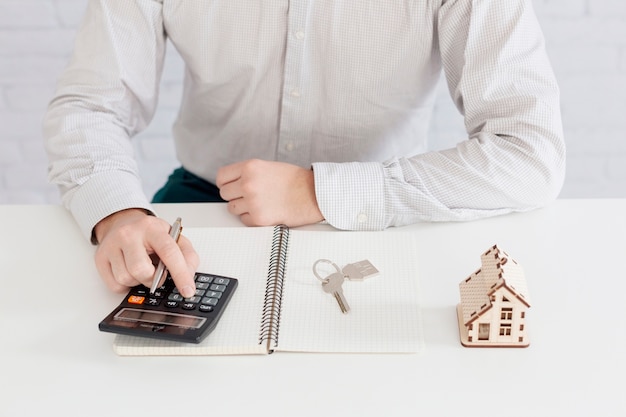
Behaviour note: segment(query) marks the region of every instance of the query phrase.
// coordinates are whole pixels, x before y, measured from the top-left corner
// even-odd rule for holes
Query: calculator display
[[[162,325],[196,329],[201,327],[206,322],[206,318],[174,313],[164,312],[150,311],[128,308],[124,308],[114,315],[114,320],[128,321],[132,322]]]

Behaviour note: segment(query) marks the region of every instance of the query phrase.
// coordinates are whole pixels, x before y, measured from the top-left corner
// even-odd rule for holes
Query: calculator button
[[[144,295],[144,296],[148,294],[148,289],[142,286],[139,286],[134,289],[133,293],[137,295]]]
[[[174,308],[178,307],[179,303],[175,301],[167,301],[165,304],[166,307],[170,308]]]
[[[210,283],[213,281],[213,277],[207,275],[203,275],[199,274],[198,275],[196,279],[196,282],[205,283]]]
[[[186,310],[191,310],[195,309],[195,308],[197,304],[196,303],[186,302],[181,305],[182,308]]]
[[[213,306],[207,305],[200,305],[199,307],[199,311],[209,313],[207,312],[212,312],[214,310]]]
[[[213,284],[210,286],[210,290],[212,291],[216,291],[223,292],[226,290],[226,286],[224,285]]]
[[[214,298],[221,298],[221,297],[223,293],[218,291],[208,291],[205,293],[205,297]]]
[[[202,299],[202,303],[203,305],[207,305],[216,306],[217,305],[219,301],[217,298],[212,298],[206,297]]]
[[[216,278],[213,280],[213,284],[224,285],[228,285],[230,281],[230,279],[219,277],[220,278]]]
[[[155,291],[152,295],[153,297],[158,298],[163,298],[165,296],[165,292],[162,290],[155,290]]]
[[[132,295],[127,299],[128,303],[133,304],[137,304],[139,305],[144,303],[145,297],[137,295]]]
[[[151,306],[156,306],[160,305],[161,300],[157,298],[148,298],[147,302],[145,303]]]
[[[208,283],[200,282],[196,282],[196,288],[199,289],[205,290],[209,288],[209,284]]]
[[[177,293],[173,293],[168,296],[168,300],[173,301],[183,301],[183,296]]]
[[[200,296],[192,296],[194,297],[186,298],[184,300],[185,302],[194,303],[196,303],[200,302],[201,298]]]

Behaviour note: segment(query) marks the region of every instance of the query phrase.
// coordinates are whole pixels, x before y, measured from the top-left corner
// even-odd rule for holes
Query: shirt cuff
[[[97,223],[109,215],[122,210],[132,208],[138,208],[153,212],[149,202],[137,178],[132,174],[124,172],[110,172],[93,177],[79,187],[70,200],[68,207],[84,236],[93,243],[95,243],[92,235],[93,229]]]
[[[377,162],[352,162],[350,163],[313,163],[313,169],[315,180],[315,189],[318,206],[326,221],[335,228],[346,230],[381,230],[385,228],[384,180],[383,166]]]

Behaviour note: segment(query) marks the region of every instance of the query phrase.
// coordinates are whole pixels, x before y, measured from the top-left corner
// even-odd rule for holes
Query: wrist
[[[306,184],[305,190],[306,188],[308,191],[308,197],[306,203],[308,210],[308,223],[315,223],[324,220],[324,216],[321,212],[317,199],[315,185],[315,178],[312,166],[310,169],[305,171],[305,176],[304,180]]]
[[[129,208],[113,213],[99,221],[94,227],[92,231],[92,237],[91,239],[93,244],[100,244],[110,230],[116,225],[121,223],[125,223],[133,219],[144,217],[153,214],[146,210],[139,208]]]

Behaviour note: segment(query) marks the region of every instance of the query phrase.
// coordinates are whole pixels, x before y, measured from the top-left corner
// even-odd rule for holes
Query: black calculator
[[[226,308],[238,285],[238,280],[234,278],[204,273],[195,273],[196,292],[193,297],[185,298],[180,294],[169,274],[163,285],[150,295],[149,288],[142,285],[131,288],[121,304],[116,308],[103,320],[99,324],[100,331],[129,335],[192,343],[200,343],[216,326]]]

